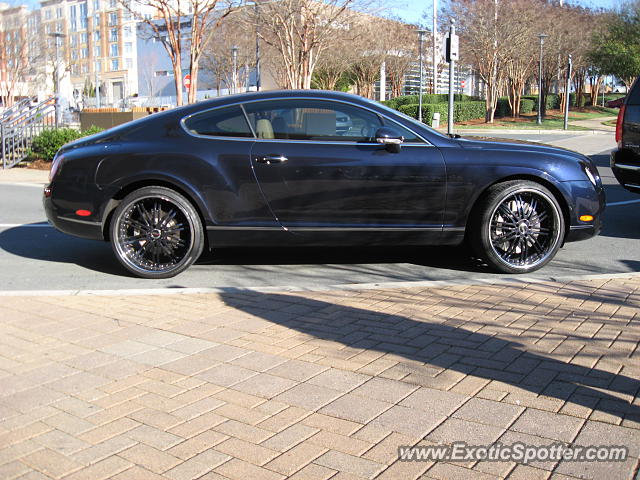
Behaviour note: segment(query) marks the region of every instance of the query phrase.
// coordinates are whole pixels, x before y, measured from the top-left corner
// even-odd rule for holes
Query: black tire
[[[190,201],[180,194],[168,188],[151,186],[138,189],[126,196],[115,210],[110,226],[110,234],[111,244],[116,257],[127,270],[137,276],[150,279],[170,278],[182,272],[195,262],[201,254],[204,246],[204,237],[202,224],[199,215]]]
[[[505,182],[492,186],[473,210],[470,225],[470,243],[476,254],[485,260],[490,267],[502,273],[527,273],[537,270],[551,261],[563,243],[565,232],[565,225],[562,209],[554,195],[545,187],[533,181],[516,180]]]

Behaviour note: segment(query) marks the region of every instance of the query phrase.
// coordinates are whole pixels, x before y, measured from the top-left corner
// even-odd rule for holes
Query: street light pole
[[[539,81],[538,90],[539,88],[538,97],[538,107],[537,124],[540,125],[542,124],[542,87],[543,81],[542,77],[543,73],[543,48],[544,40],[549,36],[545,34],[541,33],[537,35],[540,41],[539,69]]]
[[[232,88],[234,94],[237,93],[237,59],[238,47],[234,45],[232,49],[233,70],[232,74],[233,90]]]
[[[423,84],[423,77],[424,79],[423,70],[423,47],[424,35],[428,31],[421,29],[416,32],[419,34],[419,98],[418,121],[422,123]]]
[[[568,130],[568,121],[570,101],[570,86],[572,70],[572,56],[571,53],[568,57],[567,78],[565,92],[565,101],[564,124],[564,130]]]
[[[97,57],[94,61],[95,79],[95,85],[96,107],[101,109],[101,105],[99,89],[99,73],[98,62],[101,62],[100,61]]]
[[[65,34],[60,32],[53,32],[48,35],[53,37],[55,41],[55,69],[54,67],[55,74],[54,80],[55,98],[55,102],[54,106],[55,110],[55,124],[56,128],[60,125],[60,101],[59,99],[60,95],[59,60],[59,39],[65,37]]]

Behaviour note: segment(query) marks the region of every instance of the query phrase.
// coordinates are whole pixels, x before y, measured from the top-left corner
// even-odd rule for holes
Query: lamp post
[[[232,58],[233,64],[232,80],[233,86],[232,91],[233,93],[237,93],[237,59],[238,47],[234,45],[231,50],[232,50]]]
[[[258,1],[254,2],[254,6],[256,18],[256,40],[255,51],[256,61],[255,65],[256,73],[256,91],[260,91],[261,87],[260,51],[259,32],[259,21],[258,14],[259,16],[258,5]]]
[[[419,98],[418,121],[422,122],[423,83],[423,77],[424,79],[423,70],[423,49],[424,35],[428,31],[421,29],[416,32],[419,34]]]
[[[542,86],[543,82],[542,78],[543,72],[543,50],[544,40],[549,36],[543,33],[537,35],[540,41],[539,69],[539,81],[538,90],[539,88],[538,97],[538,107],[537,124],[540,125],[542,124]]]
[[[60,122],[60,103],[59,99],[60,93],[59,82],[60,84],[59,73],[59,39],[67,36],[63,33],[59,32],[53,32],[48,34],[55,39],[55,66],[54,70],[55,74],[54,80],[55,98],[55,123],[56,129]]]

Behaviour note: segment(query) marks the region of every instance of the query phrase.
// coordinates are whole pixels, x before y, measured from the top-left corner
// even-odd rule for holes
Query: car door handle
[[[265,156],[256,158],[256,162],[261,163],[267,164],[267,165],[279,163],[283,163],[289,160],[288,159],[288,158],[282,155],[267,155]]]

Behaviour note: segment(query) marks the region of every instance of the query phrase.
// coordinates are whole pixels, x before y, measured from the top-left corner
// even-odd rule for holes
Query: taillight
[[[51,167],[49,174],[49,181],[51,182],[54,178],[59,169],[61,163],[63,159],[63,155],[57,153],[52,162]]]
[[[618,114],[616,125],[615,139],[618,145],[618,148],[622,148],[623,132],[623,123],[625,112],[626,105],[622,105]]]

